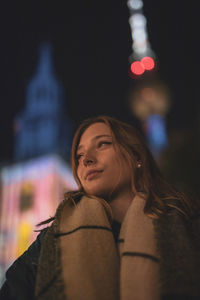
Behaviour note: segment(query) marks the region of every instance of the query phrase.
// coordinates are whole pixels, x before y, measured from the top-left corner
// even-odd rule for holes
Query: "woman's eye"
[[[76,155],[76,157],[77,161],[81,160],[80,159],[83,155],[84,154],[80,154]]]
[[[101,141],[100,143],[99,141],[98,147],[100,147],[104,145],[110,145],[112,143],[108,141]]]

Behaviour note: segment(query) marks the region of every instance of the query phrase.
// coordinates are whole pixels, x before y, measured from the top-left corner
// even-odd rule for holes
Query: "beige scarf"
[[[142,197],[138,196],[134,197],[125,217],[121,227],[118,246],[116,246],[112,232],[111,226],[112,222],[112,213],[110,205],[105,201],[101,199],[94,199],[84,196],[76,205],[69,201],[64,201],[57,211],[56,218],[46,235],[46,246],[44,240],[40,258],[40,268],[38,274],[36,288],[36,299],[78,300],[160,300],[159,268],[159,257],[156,249],[153,223],[151,218],[147,217],[143,212],[145,201]],[[46,257],[45,247],[49,247],[48,252],[48,261]],[[47,260],[49,264],[43,263]],[[56,238],[52,238],[53,234]]]

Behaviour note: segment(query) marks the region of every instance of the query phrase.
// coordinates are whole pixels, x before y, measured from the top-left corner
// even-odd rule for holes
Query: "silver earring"
[[[139,168],[143,165],[140,163],[138,163],[137,166]]]

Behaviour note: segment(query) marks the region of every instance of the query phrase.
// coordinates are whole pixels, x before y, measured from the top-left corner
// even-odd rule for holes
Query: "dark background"
[[[101,114],[108,114],[138,126],[139,122],[131,113],[128,107],[127,100],[129,90],[137,84],[137,80],[130,79],[128,75],[128,58],[132,51],[131,46],[132,42],[128,20],[129,14],[126,1],[122,0],[80,1],[66,1],[41,0],[19,1],[2,1],[0,12],[1,27],[0,66],[0,99],[1,103],[0,118],[0,135],[1,139],[0,156],[1,165],[13,161],[13,119],[24,108],[26,87],[36,68],[39,44],[44,41],[50,42],[53,46],[55,73],[65,88],[66,94],[66,108],[74,128],[83,119],[90,116]],[[199,71],[200,63],[199,30],[200,26],[198,6],[198,1],[172,1],[144,0],[144,13],[146,17],[150,43],[153,50],[156,54],[158,62],[157,73],[160,79],[164,81],[170,90],[172,103],[171,108],[167,116],[167,128],[169,133],[170,147],[163,157],[162,168],[171,181],[184,189],[199,191],[199,141]]]

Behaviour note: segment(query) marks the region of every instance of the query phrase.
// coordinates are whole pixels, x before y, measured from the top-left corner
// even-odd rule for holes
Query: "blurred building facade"
[[[64,91],[53,71],[52,52],[51,45],[44,44],[40,47],[39,60],[36,72],[27,87],[25,109],[16,117],[14,129],[15,129],[15,149],[14,154],[15,164],[3,168],[0,173],[1,183],[0,214],[0,284],[4,279],[5,271],[12,262],[27,249],[37,236],[38,232],[34,232],[37,228],[37,224],[53,216],[59,203],[64,197],[64,192],[75,189],[76,185],[72,175],[72,171],[68,164],[69,160],[71,145],[71,136],[72,132],[70,122],[65,111],[65,105]]]

